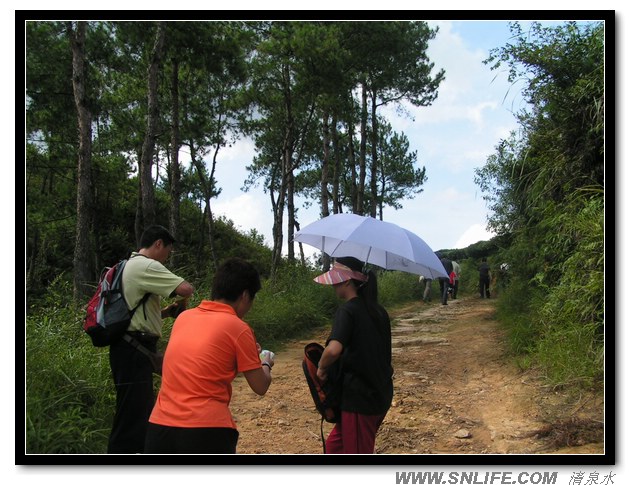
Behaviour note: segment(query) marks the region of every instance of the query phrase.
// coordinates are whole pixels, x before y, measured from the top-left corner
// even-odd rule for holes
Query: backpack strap
[[[324,437],[323,426],[324,418],[322,415],[320,426],[321,437],[322,441],[323,449],[323,454],[326,454],[326,441]]]
[[[122,338],[135,348],[135,349],[139,351],[148,357],[151,357],[154,353],[145,347],[136,339],[127,333],[124,333]]]
[[[143,305],[143,310],[145,322],[147,320],[146,311],[146,305],[145,305],[151,295],[151,293],[145,293],[141,300],[140,301],[134,308],[130,310],[132,315],[133,315],[140,305]]]
[[[144,319],[147,320],[146,309],[146,302],[150,296],[152,294],[150,293],[145,293],[141,300],[140,301],[134,308],[130,310],[131,314],[133,315],[140,305],[144,305],[143,306]],[[147,258],[146,256],[138,253],[129,257],[129,259],[131,259],[135,257],[140,256]]]
[[[127,333],[123,333],[122,339],[129,343],[133,347],[148,357],[152,364],[154,373],[161,375],[162,373],[162,355],[151,351],[141,344],[138,340]]]

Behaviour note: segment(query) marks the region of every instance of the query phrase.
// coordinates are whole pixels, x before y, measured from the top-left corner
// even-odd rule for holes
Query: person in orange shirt
[[[211,294],[212,300],[203,300],[198,307],[183,312],[175,321],[165,353],[161,388],[149,420],[144,452],[155,454],[235,454],[239,434],[229,408],[232,392],[232,381],[242,372],[251,389],[260,396],[266,393],[272,381],[271,370],[274,364],[272,354],[260,355],[261,349],[251,328],[242,319],[251,308],[256,294],[261,287],[259,274],[252,264],[239,258],[232,258],[225,261],[215,273]]]

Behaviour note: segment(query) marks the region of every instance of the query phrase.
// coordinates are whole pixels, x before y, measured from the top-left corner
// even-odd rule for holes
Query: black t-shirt
[[[393,396],[393,369],[391,365],[391,326],[389,317],[385,309],[378,305],[379,316],[378,321],[371,317],[365,304],[361,298],[358,297],[344,303],[337,311],[331,334],[328,340],[338,340],[343,346],[343,352],[339,363],[343,381],[343,389],[341,410],[369,415],[383,414],[389,409]]]
[[[488,278],[489,276],[489,272],[490,268],[488,264],[489,263],[483,262],[479,265],[479,269],[480,277],[484,278]]]
[[[450,276],[451,272],[453,272],[453,266],[452,261],[447,258],[443,258],[440,260],[443,265],[444,268],[448,275]]]

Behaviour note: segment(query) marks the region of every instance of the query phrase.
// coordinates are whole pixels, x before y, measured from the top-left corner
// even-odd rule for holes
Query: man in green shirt
[[[141,238],[140,249],[132,254],[124,269],[122,277],[124,297],[130,309],[141,303],[134,314],[127,332],[134,339],[151,352],[155,352],[158,341],[162,333],[162,319],[173,315],[179,306],[175,303],[161,309],[161,298],[178,295],[186,298],[192,295],[194,290],[191,284],[168,270],[164,265],[171,253],[175,239],[166,228],[158,225],[147,227]],[[124,338],[110,345],[110,364],[117,394],[115,415],[108,445],[108,453],[142,453],[148,421],[155,399],[153,389],[153,365],[148,356],[138,350]],[[143,301],[146,294],[150,295]]]

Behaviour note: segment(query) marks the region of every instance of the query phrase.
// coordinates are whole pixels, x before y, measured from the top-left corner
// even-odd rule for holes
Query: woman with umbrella
[[[376,434],[391,405],[393,394],[393,369],[391,363],[391,325],[388,313],[378,302],[376,274],[372,271],[363,273],[364,263],[353,257],[339,257],[335,262],[331,270],[314,279],[318,283],[333,286],[337,296],[344,301],[336,313],[331,333],[320,361],[317,376],[324,381],[330,375],[339,375],[339,383],[342,387],[341,417],[326,440],[326,453],[337,454],[370,454],[374,452]]]

